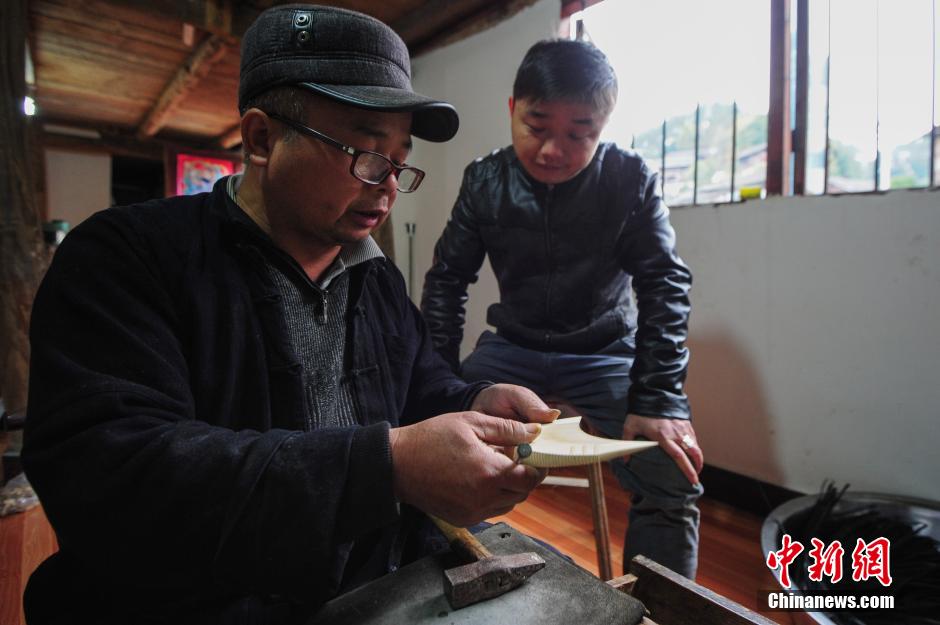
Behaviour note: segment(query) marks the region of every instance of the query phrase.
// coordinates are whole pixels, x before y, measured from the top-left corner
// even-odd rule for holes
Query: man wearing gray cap
[[[24,599],[28,622],[300,623],[328,599],[390,571],[421,552],[415,537],[428,512],[464,526],[507,511],[524,498],[543,476],[493,450],[530,441],[554,414],[532,393],[518,386],[463,383],[435,353],[421,317],[407,297],[402,276],[368,235],[387,219],[397,193],[417,191],[425,173],[407,163],[412,135],[432,141],[448,141],[457,131],[458,118],[452,106],[412,92],[408,51],[392,30],[368,16],[335,8],[291,4],[265,11],[243,38],[239,103],[246,168],[244,174],[220,180],[211,193],[160,200],[101,212],[76,228],[62,244],[35,301],[31,331],[32,366],[23,462],[57,534],[61,550],[34,572]]]

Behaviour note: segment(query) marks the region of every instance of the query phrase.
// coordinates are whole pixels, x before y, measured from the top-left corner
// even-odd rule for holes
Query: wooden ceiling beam
[[[170,148],[178,151],[219,152],[219,146],[204,140],[195,139],[189,140],[179,136],[168,140],[154,139],[141,140],[136,137],[133,130],[111,125],[86,123],[68,119],[44,118],[39,121],[40,129],[37,136],[43,147],[72,151],[107,154],[162,161],[165,149]]]
[[[242,143],[241,124],[238,123],[217,138],[216,143],[220,149],[229,150],[241,144]]]
[[[221,61],[230,50],[234,42],[229,36],[211,35],[200,45],[180,68],[161,94],[154,105],[139,126],[137,137],[142,140],[156,135],[169,117],[186,96],[194,90],[202,79],[206,77],[214,65]]]
[[[260,12],[250,8],[233,8],[233,0],[109,0],[110,4],[117,5],[145,13],[154,14],[164,18],[169,17],[178,19],[182,22],[191,24],[196,27],[214,34],[241,36],[244,31],[237,32],[237,24],[250,23]]]
[[[212,104],[231,97],[237,78],[237,39],[263,10],[284,0],[89,0],[91,22],[82,6],[69,0],[35,0],[31,36],[43,45],[36,89],[41,117],[47,103],[49,114],[116,124],[125,139],[174,141],[174,132],[184,143],[196,135],[206,149],[232,149],[240,143],[240,131],[228,109],[224,118],[217,114],[223,107]],[[422,0],[398,0],[383,8],[383,14],[408,45],[413,55],[433,49],[480,31],[534,3],[536,0]],[[205,41],[189,51],[180,42],[182,24],[192,24],[197,43],[201,36]],[[332,5],[362,8],[362,0],[329,0]],[[145,152],[136,146],[113,145],[114,150]],[[404,6],[418,6],[404,15]],[[199,93],[201,87],[212,92]],[[172,121],[178,114],[182,121]]]
[[[139,141],[132,137],[114,136],[102,136],[101,138],[81,137],[49,132],[44,132],[41,137],[42,147],[67,151],[115,155],[157,161],[163,161],[163,148],[160,143]]]
[[[38,121],[39,129],[38,136],[44,148],[50,148],[81,152],[109,154],[154,160],[163,160],[163,144],[153,139],[142,141],[135,137],[133,129],[114,125],[50,116],[42,116]]]
[[[279,3],[278,0],[107,0],[111,4],[166,18],[174,18],[208,32],[240,38],[263,10]],[[462,30],[465,21],[475,19],[481,12],[492,15],[511,15],[518,11],[519,0],[427,0],[416,10],[390,24],[411,49],[424,45],[423,41],[440,38],[448,30]],[[362,9],[347,1],[335,0],[327,3],[337,6]],[[521,7],[532,5],[536,0],[522,0]]]

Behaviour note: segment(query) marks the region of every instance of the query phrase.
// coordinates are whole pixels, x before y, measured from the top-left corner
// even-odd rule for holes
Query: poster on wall
[[[175,195],[190,195],[210,191],[217,180],[225,176],[236,173],[236,162],[229,159],[217,158],[193,154],[177,153],[176,158],[176,176]]]

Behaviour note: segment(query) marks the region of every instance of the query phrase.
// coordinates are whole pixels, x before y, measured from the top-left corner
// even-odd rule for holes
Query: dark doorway
[[[137,158],[114,156],[112,160],[112,179],[111,188],[113,205],[120,206],[164,197],[164,167],[163,162]]]

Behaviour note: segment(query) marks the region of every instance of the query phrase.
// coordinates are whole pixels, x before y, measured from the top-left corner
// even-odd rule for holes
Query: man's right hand
[[[441,415],[413,425],[390,430],[390,440],[394,477],[395,493],[398,499],[458,526],[469,526],[491,517],[507,513],[544,479],[545,472],[513,461],[494,447],[509,447],[534,441],[540,430],[540,425],[495,417],[476,412],[463,412]]]

